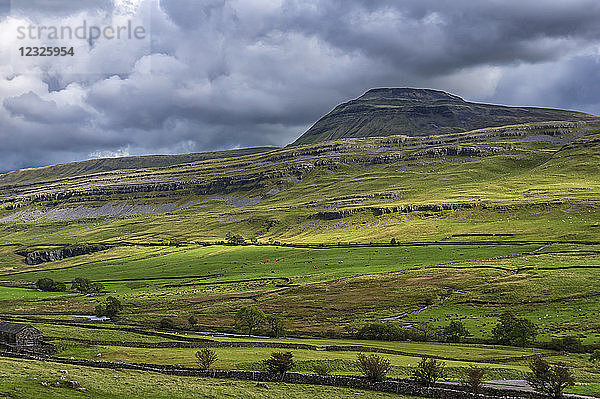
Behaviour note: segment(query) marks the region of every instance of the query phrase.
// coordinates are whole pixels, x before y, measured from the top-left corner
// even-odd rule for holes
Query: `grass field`
[[[209,331],[234,332],[234,316],[241,306],[255,305],[268,314],[283,316],[290,340],[318,346],[316,350],[295,350],[298,370],[309,371],[315,361],[327,361],[339,373],[353,373],[356,352],[325,351],[325,345],[359,345],[404,352],[390,355],[393,376],[407,376],[421,355],[446,356],[454,379],[472,362],[485,362],[496,378],[522,378],[527,367],[524,361],[501,362],[501,358],[545,352],[538,349],[408,342],[354,341],[355,334],[363,325],[392,317],[399,326],[438,329],[460,319],[470,332],[469,342],[490,342],[492,329],[506,308],[538,326],[537,345],[572,334],[588,345],[600,345],[600,317],[598,279],[600,260],[600,208],[599,125],[595,122],[578,124],[531,124],[503,130],[493,129],[424,138],[382,138],[354,139],[163,167],[84,173],[74,166],[40,170],[29,184],[21,172],[8,184],[0,182],[0,303],[1,318],[30,321],[50,337],[146,343],[178,342],[177,334],[161,337],[142,332],[158,332],[161,319],[170,318],[180,333],[190,329],[189,316],[197,318],[196,335]],[[105,359],[193,365],[195,348],[138,348],[57,340],[61,355]],[[195,389],[200,398],[220,386],[219,396],[246,397],[262,394],[246,383],[206,381],[194,388],[191,383],[160,377],[169,388],[160,393],[173,398]],[[273,348],[217,348],[219,367],[257,369]],[[110,246],[107,250],[34,265],[25,264],[22,252],[58,250],[72,244],[101,243]],[[33,284],[42,277],[68,283],[80,276],[105,285],[101,295],[38,292]],[[573,369],[579,382],[590,384],[573,388],[577,392],[593,392],[599,380],[597,370],[582,355],[548,356],[550,362],[566,361]],[[88,321],[68,315],[89,315],[110,294],[125,306],[115,323],[94,323],[95,328],[84,328]],[[314,387],[294,387],[288,397],[329,397],[330,391]],[[139,396],[151,389],[150,377],[142,373],[128,373],[128,384],[141,384]],[[23,398],[37,383],[26,376],[14,383]],[[247,245],[223,245],[228,232],[242,235]],[[110,397],[120,389],[102,385],[97,397]],[[36,363],[15,362],[21,373]],[[137,333],[113,329],[125,326],[142,329]],[[277,397],[281,386],[268,392]]]
[[[275,383],[268,383],[269,389],[257,387],[255,382],[169,376],[152,373],[127,370],[119,370],[97,369],[31,361],[0,359],[0,394],[13,398],[26,399],[33,398],[112,398],[117,399],[125,397],[134,398],[199,398],[296,398],[401,398],[397,395],[342,388]],[[50,384],[65,380],[77,380],[85,389],[85,393],[64,387],[42,386],[42,381]]]

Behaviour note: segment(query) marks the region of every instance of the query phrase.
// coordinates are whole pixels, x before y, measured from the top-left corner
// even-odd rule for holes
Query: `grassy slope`
[[[189,398],[272,398],[398,398],[402,396],[367,391],[330,387],[273,383],[269,383],[269,389],[257,387],[255,382],[169,376],[145,372],[119,370],[97,369],[31,361],[0,359],[0,372],[3,376],[0,380],[0,393],[11,398],[91,398],[114,399],[126,397],[131,398],[162,398],[166,399]],[[53,383],[64,379],[79,381],[87,391],[81,392],[63,387],[41,386],[41,382]]]
[[[197,162],[213,159],[232,158],[275,150],[278,147],[257,147],[233,150],[179,155],[157,155],[98,159],[36,168],[24,169],[15,171],[0,175],[0,185],[6,185],[24,183],[29,183],[91,175],[111,171],[169,167],[175,165]]]

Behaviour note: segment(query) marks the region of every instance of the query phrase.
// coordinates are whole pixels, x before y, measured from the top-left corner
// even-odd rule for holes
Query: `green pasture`
[[[257,387],[255,382],[189,377],[180,377],[140,371],[101,369],[40,362],[0,358],[0,394],[14,399],[45,398],[87,398],[114,399],[129,398],[186,399],[191,397],[206,398],[219,398],[223,397],[244,399],[249,398],[263,399],[298,398],[314,398],[318,399],[333,398],[345,398],[349,399],[360,398],[399,398],[403,396],[360,390],[322,386],[273,383],[268,383],[269,389]],[[63,387],[50,386],[55,381],[76,380],[87,390],[82,392]],[[47,383],[49,386],[42,386],[42,382]]]

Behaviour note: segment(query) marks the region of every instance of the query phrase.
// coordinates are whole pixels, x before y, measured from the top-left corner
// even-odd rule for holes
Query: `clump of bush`
[[[114,320],[123,309],[123,306],[119,300],[111,296],[106,298],[105,303],[96,305],[95,312],[96,316],[100,317],[104,316]]]
[[[357,339],[392,341],[414,341],[423,342],[435,340],[439,337],[439,332],[433,327],[427,324],[421,324],[421,325],[409,328],[404,328],[397,323],[382,323],[380,322],[367,324],[360,328],[355,335]]]
[[[444,363],[432,358],[423,357],[419,363],[416,367],[413,372],[412,377],[414,381],[421,385],[428,386],[435,384],[439,379],[444,378],[445,374],[445,363]]]
[[[460,321],[455,320],[450,322],[449,325],[445,326],[442,330],[442,335],[445,341],[454,343],[463,342],[466,337],[470,335],[470,333],[464,324]]]
[[[360,352],[357,357],[357,366],[360,371],[365,377],[371,381],[376,382],[384,380],[386,375],[390,369],[390,361],[378,355],[372,354],[368,356]]]
[[[292,352],[273,352],[270,358],[265,360],[264,362],[267,372],[274,373],[283,375],[294,367],[293,355]]]
[[[331,368],[329,364],[325,362],[320,361],[316,361],[313,365],[312,369],[315,374],[323,376],[329,375],[331,372]]]
[[[51,292],[62,292],[67,291],[67,287],[65,283],[55,281],[49,278],[42,278],[37,280],[36,284],[36,288],[42,291]]]
[[[238,234],[236,234],[232,232],[228,232],[226,235],[226,240],[228,244],[233,245],[241,245],[245,244],[246,241],[244,237]]]
[[[553,366],[540,357],[536,357],[531,361],[529,365],[531,372],[526,379],[528,382],[536,391],[549,396],[555,399],[559,399],[563,396],[563,392],[567,387],[574,386],[575,382],[570,370],[562,363],[559,363]]]
[[[502,345],[508,345],[525,347],[526,346],[534,341],[537,334],[537,328],[534,323],[524,318],[518,318],[510,312],[505,312],[500,318],[499,322],[492,331],[495,342]]]
[[[105,288],[102,284],[97,282],[93,282],[88,279],[79,277],[74,280],[71,285],[71,289],[76,290],[83,294],[92,294],[101,292]]]
[[[213,351],[207,348],[205,348],[196,352],[195,356],[200,369],[204,370],[208,370],[218,359],[217,354]]]
[[[163,329],[173,330],[176,329],[176,325],[174,320],[172,318],[164,317],[166,318],[162,318],[159,322],[159,327]]]
[[[567,336],[565,337],[552,339],[546,346],[550,349],[558,351],[568,352],[575,353],[585,353],[585,348],[581,340],[574,336]]]

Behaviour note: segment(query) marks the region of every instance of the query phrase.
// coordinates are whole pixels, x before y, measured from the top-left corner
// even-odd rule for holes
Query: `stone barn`
[[[5,322],[0,322],[0,344],[3,344],[13,346],[36,346],[43,345],[43,335],[41,331],[29,325],[25,324]]]

